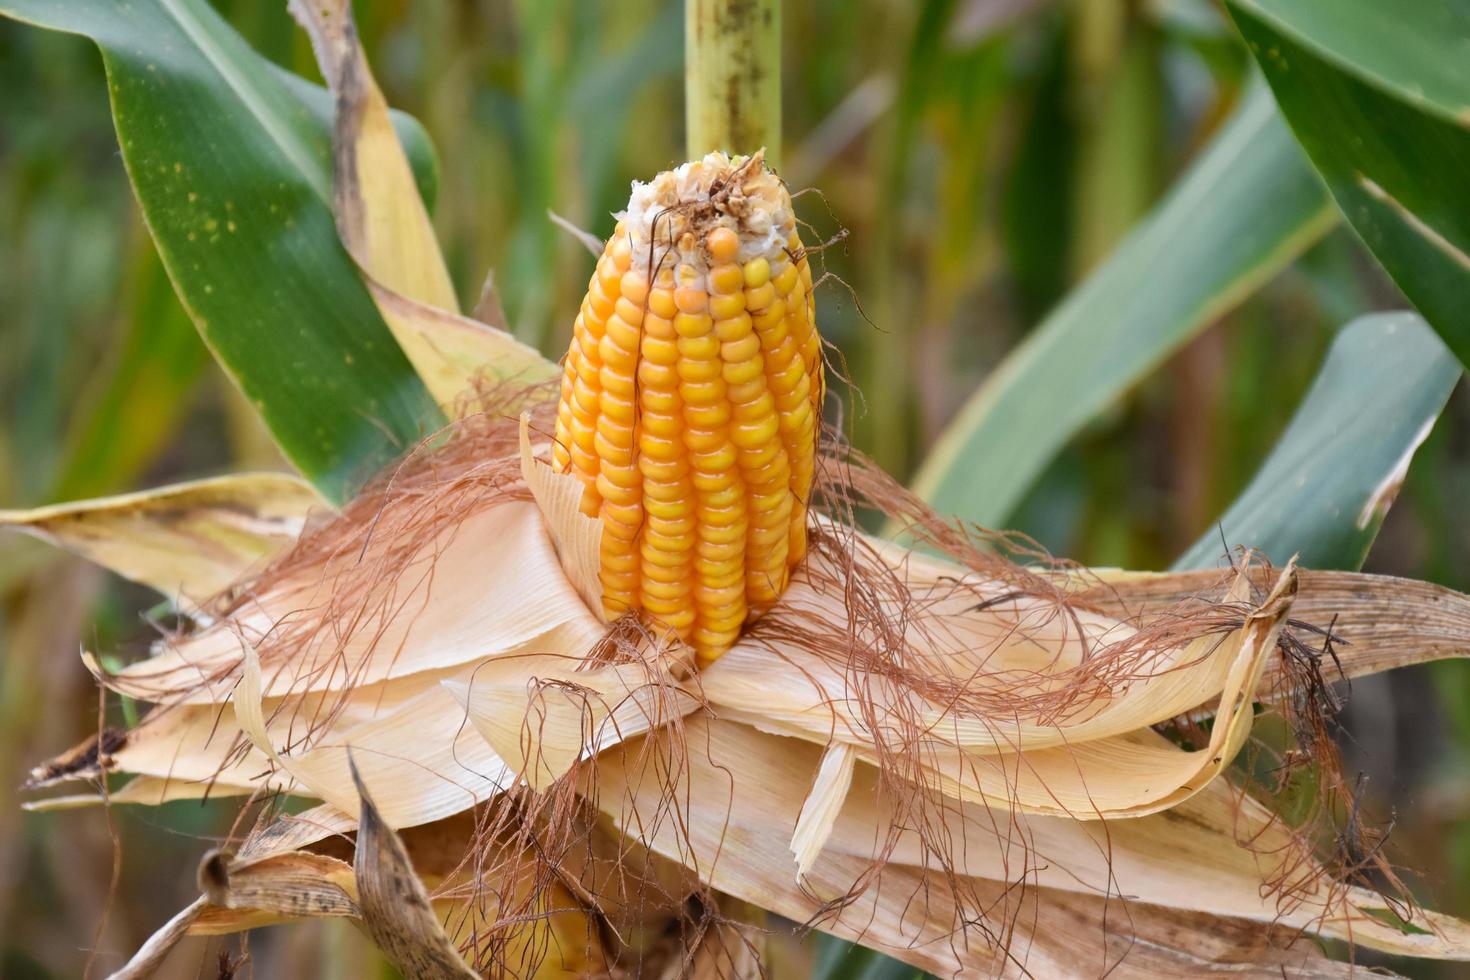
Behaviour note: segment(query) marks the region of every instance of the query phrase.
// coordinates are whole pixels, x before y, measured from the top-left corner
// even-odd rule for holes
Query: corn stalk
[[[766,160],[771,166],[779,165],[781,124],[781,72],[780,0],[686,0],[686,134],[688,159],[697,159],[716,149],[733,154],[749,154],[764,147]]]

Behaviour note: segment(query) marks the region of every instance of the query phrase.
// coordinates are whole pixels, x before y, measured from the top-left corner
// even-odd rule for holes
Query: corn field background
[[[1205,0],[957,0],[918,3],[811,0],[785,9],[782,173],[798,198],[831,277],[818,291],[819,322],[851,379],[845,422],[857,446],[909,480],[979,386],[1163,201],[1172,184],[1265,92],[1225,10]],[[142,488],[190,475],[284,466],[261,424],[213,361],[175,294],[144,226],[118,153],[101,62],[89,41],[0,21],[0,508],[24,507]],[[1254,271],[1212,287],[1220,309],[1171,334],[1124,321],[1117,342],[1141,368],[1091,411],[1087,379],[1110,370],[1104,359],[1062,343],[1045,354],[1070,382],[1045,392],[1061,419],[1075,402],[1087,416],[1039,435],[1024,412],[990,441],[964,447],[964,487],[1017,484],[972,517],[1029,533],[1052,551],[1091,565],[1167,568],[1247,487],[1313,381],[1340,327],[1367,313],[1409,306],[1296,156],[1260,165],[1263,180],[1300,167]],[[547,219],[548,209],[603,237],[630,184],[683,159],[683,3],[651,0],[606,4],[554,0],[360,0],[356,19],[389,102],[421,120],[438,149],[436,226],[457,283],[478,284],[492,268],[513,329],[553,357],[563,349],[593,260],[580,242]],[[151,595],[32,540],[8,537],[0,557],[0,975],[22,979],[73,976],[81,949],[134,950],[157,925],[156,912],[192,898],[198,841],[227,832],[234,802],[38,815],[21,812],[15,789],[34,762],[98,729],[95,686],[75,655],[80,646],[124,657],[145,651]],[[1356,681],[1341,722],[1349,769],[1363,772],[1361,806],[1384,821],[1405,804],[1390,841],[1423,898],[1450,914],[1470,915],[1470,663],[1458,660]],[[1462,382],[1421,449],[1365,568],[1470,590],[1470,400]],[[252,941],[256,976],[391,976],[345,924],[262,931]],[[213,6],[267,59],[320,81],[308,43],[280,3],[219,0]],[[1137,262],[1106,302],[1162,301],[1193,286],[1161,257]],[[1190,230],[1249,248],[1252,229],[1231,227],[1239,212],[1205,190],[1182,217]],[[817,943],[782,945],[776,975],[808,976]],[[1242,141],[1236,175],[1273,151],[1260,133]],[[999,450],[1037,445],[1034,481]],[[1457,976],[1453,964],[1396,964],[1420,977]]]

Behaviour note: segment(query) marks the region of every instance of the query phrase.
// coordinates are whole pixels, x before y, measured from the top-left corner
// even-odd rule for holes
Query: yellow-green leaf
[[[342,241],[359,265],[386,323],[443,411],[454,416],[476,407],[469,395],[478,378],[512,378],[542,381],[555,370],[549,362],[505,332],[460,316],[457,297],[425,207],[415,187],[413,173],[392,125],[388,105],[372,74],[356,32],[347,0],[293,0],[291,10],[310,36],[320,66],[336,98],[337,109],[333,140],[334,170],[334,209]]]

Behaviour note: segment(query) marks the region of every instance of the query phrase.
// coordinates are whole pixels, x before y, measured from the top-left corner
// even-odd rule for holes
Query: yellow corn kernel
[[[709,314],[717,321],[732,318],[746,311],[745,298],[742,292],[736,292],[728,295],[711,295],[709,302]],[[738,277],[739,273],[737,268],[734,273]]]
[[[626,216],[604,248],[577,316],[560,383],[553,465],[576,476],[584,487],[582,511],[603,519],[599,575],[605,617],[638,612],[652,626],[691,644],[703,664],[715,659],[737,640],[744,625],[779,598],[806,549],[806,517],[824,389],[821,343],[814,327],[811,272],[796,230],[789,194],[761,162],[715,154],[635,188]]]
[[[730,294],[736,294],[744,288],[744,276],[741,267],[733,263],[713,267],[709,275],[709,287],[711,293],[723,295]],[[711,310],[714,315],[719,316],[711,305]]]

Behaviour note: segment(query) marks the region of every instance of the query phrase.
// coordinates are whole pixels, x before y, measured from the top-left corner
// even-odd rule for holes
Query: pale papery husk
[[[789,592],[718,664],[697,674],[678,643],[631,619],[604,624],[586,601],[596,528],[569,526],[555,502],[573,491],[526,451],[549,430],[548,391],[501,391],[500,406],[444,431],[266,569],[231,587],[210,625],[163,639],[157,655],[104,680],[158,705],[133,734],[114,734],[37,773],[47,783],[114,770],[143,774],[132,801],[275,789],[324,801],[320,809],[260,831],[241,851],[267,861],[354,828],[360,799],[353,762],[388,828],[430,825],[467,810],[478,814],[455,887],[467,909],[492,891],[501,896],[490,915],[466,912],[459,951],[483,970],[504,960],[517,926],[543,915],[549,889],[569,893],[605,936],[629,942],[603,909],[654,906],[703,936],[720,890],[943,972],[1027,970],[1017,937],[1042,958],[1063,956],[1037,932],[1052,906],[1087,900],[1154,903],[1315,932],[1410,955],[1470,957],[1465,926],[1329,876],[1307,839],[1216,778],[1245,741],[1262,675],[1281,675],[1282,650],[1340,632],[1319,602],[1313,623],[1295,621],[1304,577],[1246,562],[1167,593],[1165,580],[1096,574],[1050,559],[1022,539],[947,523],[829,435],[813,503],[810,555]],[[925,554],[860,535],[855,515],[870,509],[900,520]],[[1194,753],[1151,727],[1207,708],[1220,715]],[[1356,593],[1331,580],[1345,606],[1383,601],[1366,576]],[[693,882],[651,873],[648,852],[699,873]],[[1364,909],[1388,907],[1428,934],[1399,931]],[[588,843],[611,826],[627,843],[599,853]],[[1460,620],[1439,623],[1445,652]],[[514,413],[531,396],[527,430]]]

